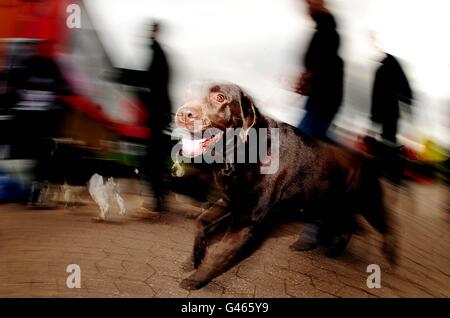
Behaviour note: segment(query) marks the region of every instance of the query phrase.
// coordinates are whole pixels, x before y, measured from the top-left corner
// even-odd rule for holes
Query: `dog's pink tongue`
[[[182,152],[183,156],[190,157],[195,157],[202,154],[202,143],[207,139],[195,139],[183,138],[182,141]]]

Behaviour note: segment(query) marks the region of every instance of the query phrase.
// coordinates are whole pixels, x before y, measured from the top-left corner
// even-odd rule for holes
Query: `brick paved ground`
[[[255,253],[235,267],[199,291],[188,292],[178,287],[179,282],[187,275],[181,269],[182,264],[189,255],[193,238],[193,220],[185,217],[186,212],[195,210],[186,203],[177,203],[173,198],[170,213],[157,220],[142,220],[134,212],[123,218],[116,216],[108,223],[96,223],[91,220],[96,214],[96,208],[91,204],[71,209],[32,210],[13,204],[0,206],[0,296],[17,297],[23,296],[92,297],[420,297],[450,297],[450,251],[448,201],[449,192],[447,187],[437,185],[411,185],[395,194],[390,187],[389,194],[398,224],[397,229],[400,239],[400,266],[393,271],[380,254],[380,237],[369,228],[363,235],[354,236],[347,253],[338,259],[330,259],[323,256],[320,251],[302,253],[290,251],[288,247],[295,239],[302,225],[298,223],[281,224]],[[366,284],[366,266],[372,263],[380,264],[382,270],[381,289],[367,289]],[[72,262],[81,266],[81,289],[67,289],[66,284],[66,266]],[[130,208],[140,203],[136,196],[129,194],[125,197]]]

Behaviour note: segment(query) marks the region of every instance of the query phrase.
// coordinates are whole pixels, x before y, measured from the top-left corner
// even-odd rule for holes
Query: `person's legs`
[[[316,112],[312,111],[307,111],[301,122],[298,127],[300,129],[312,137],[316,138],[321,139],[325,137],[330,126],[333,120],[333,115],[320,114]]]
[[[333,103],[329,101],[320,100],[316,98],[309,97],[306,103],[304,109],[307,111],[297,128],[314,138],[321,139],[326,139],[327,132],[331,124],[332,123],[338,107],[333,106]]]
[[[152,186],[153,191],[155,198],[155,205],[154,210],[160,212],[163,210],[164,206],[164,187],[162,175],[162,170],[161,166],[159,162],[155,162],[151,165],[153,166],[150,172],[148,181],[149,180]]]
[[[312,250],[318,247],[320,243],[321,235],[321,225],[319,221],[312,221],[304,224],[304,226],[300,235],[296,242],[293,243],[290,247],[290,249],[300,251],[307,251]]]
[[[314,117],[312,113],[313,112],[307,111],[306,112],[303,118],[298,126],[298,128],[304,132],[309,135],[312,135],[313,133],[313,125]]]
[[[397,125],[397,118],[388,118],[383,121],[382,126],[382,138],[395,144],[396,143]]]
[[[315,137],[321,139],[325,139],[327,135],[328,130],[333,120],[334,116],[334,114],[322,114],[318,116],[317,117],[316,126]]]
[[[155,205],[151,210],[159,212],[163,211],[164,205],[164,200],[165,190],[163,178],[164,162],[163,140],[162,131],[154,132],[156,131],[152,130],[153,134],[148,143],[147,155],[146,155],[144,164],[146,177],[147,181],[151,186],[155,199]]]

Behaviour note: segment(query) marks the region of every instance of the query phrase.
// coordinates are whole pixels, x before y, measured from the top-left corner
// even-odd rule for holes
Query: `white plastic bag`
[[[88,185],[88,189],[92,199],[96,202],[100,209],[100,218],[105,221],[106,216],[109,212],[111,206],[111,202],[115,200],[119,208],[119,212],[122,216],[126,214],[126,210],[123,198],[120,195],[118,189],[118,184],[114,182],[114,178],[110,177],[105,184],[102,176],[98,174],[94,174],[90,179]]]

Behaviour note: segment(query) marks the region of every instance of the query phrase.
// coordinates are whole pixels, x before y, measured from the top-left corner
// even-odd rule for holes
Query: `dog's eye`
[[[226,99],[226,97],[222,94],[217,94],[216,97],[216,101],[220,103],[223,103]]]

